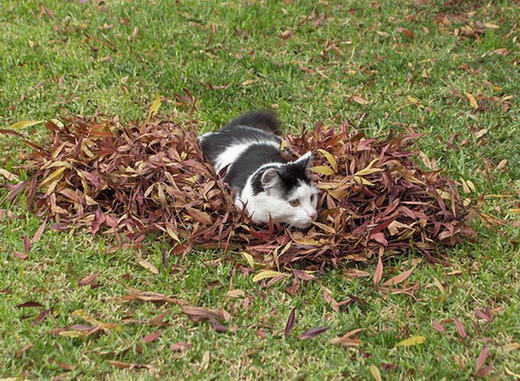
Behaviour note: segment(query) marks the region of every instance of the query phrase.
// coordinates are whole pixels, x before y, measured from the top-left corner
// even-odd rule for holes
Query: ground
[[[238,253],[194,252],[184,257],[169,256],[164,264],[162,254],[170,249],[166,242],[151,236],[145,249],[113,250],[111,238],[81,232],[45,232],[38,242],[33,237],[44,220],[25,211],[23,203],[9,204],[5,188],[0,195],[0,376],[24,379],[250,379],[431,379],[462,380],[484,376],[510,380],[520,373],[520,328],[518,204],[520,165],[518,38],[520,7],[516,1],[317,1],[158,1],[0,1],[0,126],[7,129],[18,121],[60,119],[73,115],[107,114],[127,121],[142,118],[158,94],[163,99],[159,113],[180,122],[193,121],[200,131],[213,130],[246,109],[276,108],[287,130],[295,133],[320,121],[335,127],[346,121],[371,136],[385,136],[391,129],[423,133],[416,146],[461,185],[461,191],[478,211],[472,224],[478,236],[472,241],[444,251],[450,265],[433,265],[413,253],[384,264],[383,281],[416,266],[402,286],[418,286],[412,293],[384,294],[374,286],[373,277],[355,277],[353,268],[374,275],[376,261],[327,271],[312,282],[304,282],[297,293],[286,292],[295,277],[289,276],[271,286],[253,282],[253,275],[243,271],[248,261]],[[217,333],[207,322],[193,323],[180,308],[180,299],[185,305],[223,309],[230,313],[227,333]],[[0,167],[14,172],[25,148],[10,137],[0,136]],[[137,294],[128,288],[174,297],[157,303],[123,297]],[[341,346],[329,341],[357,328],[357,346]],[[19,130],[33,139],[43,141],[46,133],[40,124]],[[314,338],[296,339],[301,332],[321,325],[331,328]],[[295,312],[294,334],[285,339],[284,330],[292,308]],[[83,338],[77,334],[86,325],[101,327],[98,334]],[[355,301],[337,308],[331,299]],[[395,345],[411,337],[410,345]]]

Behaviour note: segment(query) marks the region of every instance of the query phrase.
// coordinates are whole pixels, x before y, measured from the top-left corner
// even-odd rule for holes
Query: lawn
[[[8,128],[18,121],[63,119],[75,115],[91,116],[98,113],[119,117],[122,122],[144,118],[154,98],[161,96],[160,114],[203,131],[216,129],[235,115],[250,109],[271,108],[277,110],[286,130],[295,133],[320,121],[331,127],[347,122],[371,136],[382,137],[391,131],[424,133],[415,145],[460,185],[460,192],[472,202],[475,239],[441,252],[450,259],[447,265],[432,264],[414,253],[384,263],[383,282],[415,266],[413,273],[400,285],[407,293],[387,294],[374,287],[373,276],[377,261],[329,269],[294,292],[292,275],[276,283],[254,282],[246,260],[239,252],[195,251],[185,256],[169,255],[169,241],[150,236],[142,248],[117,249],[109,235],[93,236],[85,231],[45,231],[40,240],[33,238],[44,220],[27,212],[23,202],[8,203],[6,190],[0,188],[0,377],[33,380],[258,379],[306,379],[463,380],[481,377],[512,380],[520,376],[520,304],[519,197],[520,191],[519,34],[520,5],[514,1],[405,0],[401,1],[168,1],[164,0],[106,1],[0,1],[0,128]],[[227,333],[218,333],[208,322],[192,323],[180,305],[227,310]],[[12,137],[0,135],[0,168],[16,173],[26,148]],[[43,142],[47,135],[41,124],[19,130],[32,139]],[[322,325],[330,328],[313,338],[297,339],[300,333]],[[283,335],[291,310],[295,311],[294,331],[288,338]],[[332,340],[359,328],[343,346]],[[87,326],[99,327],[93,335],[82,335]],[[155,303],[146,299],[144,292],[157,292]],[[0,185],[9,183],[0,174]]]

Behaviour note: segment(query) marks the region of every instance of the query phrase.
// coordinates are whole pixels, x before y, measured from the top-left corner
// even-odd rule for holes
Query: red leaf
[[[431,324],[434,329],[441,333],[445,332],[445,329],[443,325],[433,320]]]
[[[297,338],[301,340],[304,339],[313,338],[325,332],[331,328],[323,325],[322,327],[318,327],[310,329],[297,336]]]
[[[295,308],[293,308],[290,313],[285,327],[284,334],[285,338],[289,337],[293,330],[295,325]]]
[[[476,312],[476,316],[479,318],[483,319],[489,322],[492,322],[491,314],[487,314],[478,309]]]
[[[462,324],[457,318],[454,318],[453,320],[456,327],[458,334],[462,337],[460,338],[465,339],[467,336],[466,332],[463,325]]]
[[[42,311],[38,316],[30,325],[32,327],[33,327],[41,323],[47,316],[52,310],[53,309],[49,309]]]
[[[15,251],[14,254],[15,256],[21,260],[26,260],[28,257],[28,255],[19,251]]]
[[[143,336],[143,341],[146,342],[151,342],[156,340],[162,335],[162,331],[157,331],[155,332],[144,337]]]

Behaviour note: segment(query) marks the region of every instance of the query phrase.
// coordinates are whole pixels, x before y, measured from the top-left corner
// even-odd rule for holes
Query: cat
[[[218,132],[209,132],[199,137],[200,145],[205,158],[213,165],[217,173],[225,172],[224,179],[236,192],[235,205],[240,209],[246,208],[254,223],[263,224],[269,223],[270,218],[279,223],[299,229],[304,229],[310,226],[317,216],[318,190],[307,174],[308,170],[312,165],[313,154],[309,151],[296,160],[288,163],[282,156],[280,150],[281,140],[281,132],[277,118],[273,111],[250,111],[232,120]]]

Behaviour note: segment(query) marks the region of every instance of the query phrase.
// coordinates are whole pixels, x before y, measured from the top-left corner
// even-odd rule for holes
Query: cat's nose
[[[315,220],[317,216],[317,212],[315,211],[314,211],[310,213],[309,212],[309,217],[314,220],[314,218]]]

